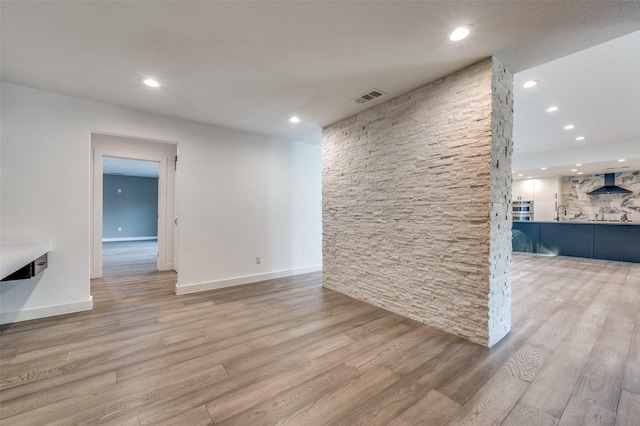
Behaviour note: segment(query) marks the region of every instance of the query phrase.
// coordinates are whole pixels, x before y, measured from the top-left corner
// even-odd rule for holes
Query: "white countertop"
[[[0,244],[0,279],[2,279],[24,266],[35,260],[51,250],[51,243],[49,238],[38,238],[40,239],[22,240],[3,240]]]

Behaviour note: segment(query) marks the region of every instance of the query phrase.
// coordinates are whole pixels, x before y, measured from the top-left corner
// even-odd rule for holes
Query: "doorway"
[[[177,235],[175,211],[175,159],[177,155],[177,148],[176,144],[103,134],[92,134],[93,167],[92,180],[92,219],[91,242],[91,278],[101,278],[106,269],[107,273],[133,272],[137,269],[146,268],[150,271],[169,271],[174,269],[174,257],[177,261],[177,252],[174,248]],[[157,190],[156,202],[154,206],[142,207],[134,203],[133,207],[146,211],[146,218],[137,224],[122,216],[105,213],[105,198],[115,197],[117,201],[124,201],[125,196],[131,196],[142,189],[135,189],[132,183],[126,177],[125,165],[157,170],[156,186]],[[155,210],[155,222],[149,219],[149,209]],[[139,261],[132,260],[134,255],[138,257]],[[133,206],[123,207],[130,210]],[[111,193],[105,195],[105,189]],[[140,195],[135,197],[139,202]]]
[[[158,184],[160,163],[156,162],[104,156],[103,160],[102,267],[104,276],[138,275],[158,271]]]

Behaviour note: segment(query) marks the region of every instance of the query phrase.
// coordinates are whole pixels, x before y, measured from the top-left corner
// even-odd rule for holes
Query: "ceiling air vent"
[[[378,98],[384,95],[385,95],[385,93],[377,89],[373,89],[352,100],[358,104],[363,104]]]

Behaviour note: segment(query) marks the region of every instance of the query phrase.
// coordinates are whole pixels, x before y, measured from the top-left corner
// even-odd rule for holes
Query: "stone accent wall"
[[[510,292],[511,226],[510,218],[512,97],[511,76],[495,59],[488,59],[323,129],[323,286],[487,346],[498,342],[510,329]]]
[[[512,208],[511,204],[512,184],[511,164],[512,160],[513,97],[512,74],[494,59],[492,63],[491,136],[490,199],[490,229],[489,252],[490,271],[489,281],[490,285],[489,302],[489,348],[499,341],[511,330],[511,270],[512,248]]]
[[[617,222],[621,221],[640,222],[640,171],[615,173],[615,184],[631,191],[631,194],[616,194],[588,195],[589,192],[601,187],[604,183],[604,175],[587,175],[562,177],[562,193],[561,204],[566,207],[566,215],[560,214],[561,221],[574,221],[578,222],[595,221],[606,221]]]

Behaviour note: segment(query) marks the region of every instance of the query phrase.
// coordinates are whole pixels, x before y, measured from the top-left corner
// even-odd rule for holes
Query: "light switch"
[[[117,191],[119,192],[117,193],[122,193],[122,191],[119,187]]]

